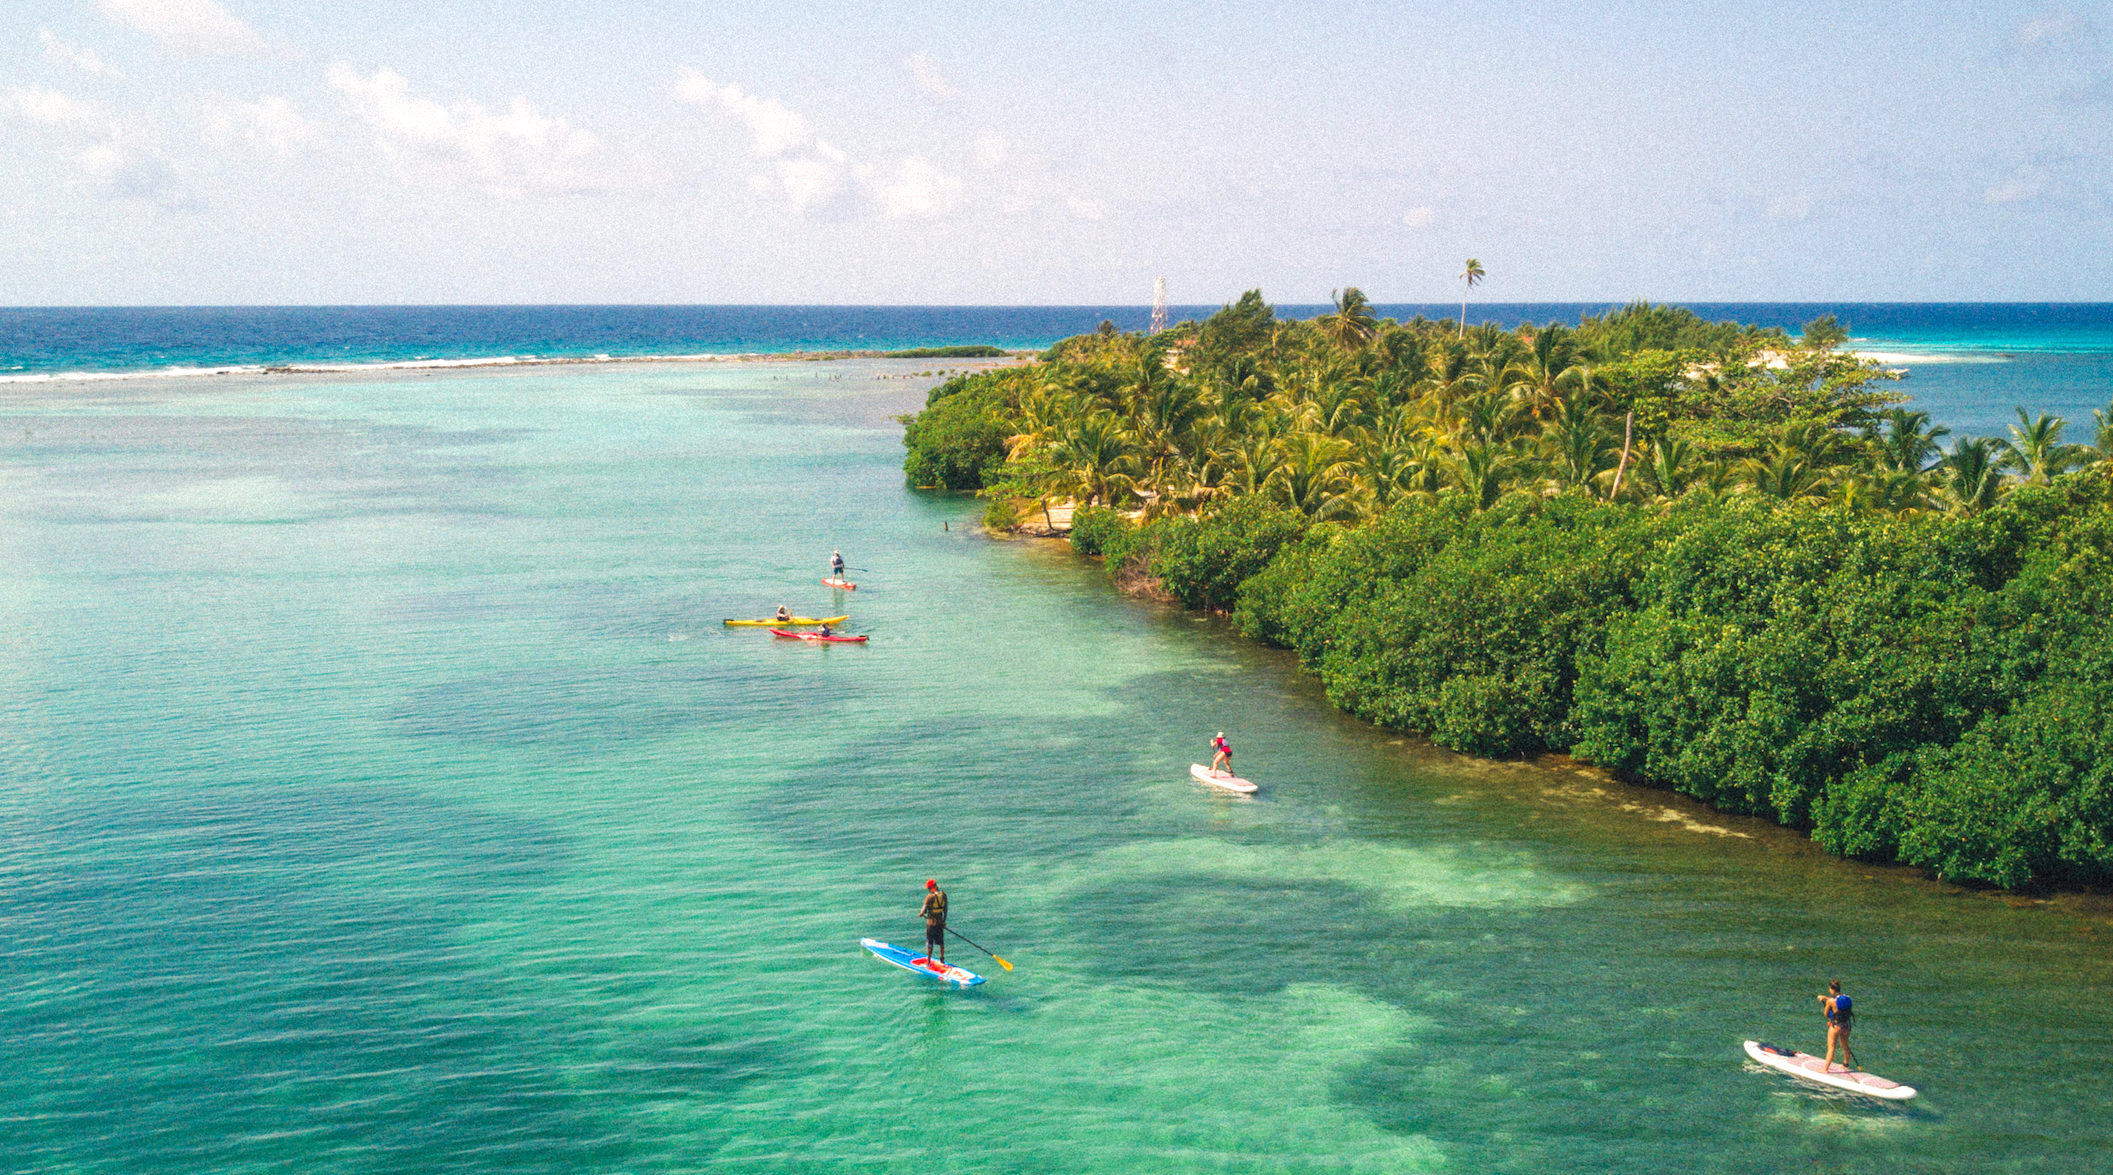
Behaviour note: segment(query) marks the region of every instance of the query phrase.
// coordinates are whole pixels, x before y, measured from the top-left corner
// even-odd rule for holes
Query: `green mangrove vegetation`
[[[1843,325],[1821,318],[1794,336],[1640,303],[1570,326],[1499,327],[1381,319],[1354,288],[1318,319],[1286,322],[1254,291],[1210,317],[1149,336],[1104,330],[1057,343],[1035,364],[952,379],[906,424],[907,472],[915,483],[983,493],[991,526],[1029,524],[1074,506],[1070,542],[1130,588],[1227,614],[1245,636],[1294,650],[1338,707],[1475,755],[1568,754],[1634,780],[1801,829],[1841,855],[1919,866],[1947,879],[2015,888],[2113,883],[2113,418],[2098,412],[2091,444],[2066,441],[2066,422],[2021,410],[2008,438],[1952,437],[1889,390],[1890,372],[1843,350]]]

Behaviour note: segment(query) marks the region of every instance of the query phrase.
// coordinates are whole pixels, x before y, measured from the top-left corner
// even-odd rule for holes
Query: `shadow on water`
[[[14,844],[37,847],[10,860],[1,919],[0,985],[15,993],[1,1022],[16,1088],[35,1091],[9,1108],[9,1161],[40,1169],[70,1168],[93,1154],[125,1154],[129,1171],[183,1171],[294,1164],[301,1168],[543,1171],[605,1169],[633,1156],[633,1139],[621,1116],[655,1100],[721,1099],[785,1061],[776,1043],[727,1039],[699,1026],[632,1027],[608,1040],[610,992],[574,990],[580,979],[494,967],[463,940],[484,911],[549,883],[568,862],[566,840],[544,825],[388,788],[231,786],[178,803],[68,807],[6,831]]]

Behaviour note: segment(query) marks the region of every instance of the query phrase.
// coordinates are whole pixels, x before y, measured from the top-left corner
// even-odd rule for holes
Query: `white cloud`
[[[1413,228],[1424,228],[1432,224],[1436,214],[1434,208],[1427,206],[1419,206],[1408,210],[1403,214],[1402,222],[1405,226]]]
[[[316,128],[289,100],[275,95],[253,102],[223,99],[210,100],[205,113],[207,140],[213,146],[224,149],[240,147],[285,158],[316,138]]]
[[[407,78],[385,67],[365,76],[343,63],[329,67],[329,83],[342,94],[354,114],[370,128],[383,151],[400,160],[416,159],[446,170],[460,172],[495,194],[518,195],[525,191],[580,192],[606,187],[603,177],[587,165],[600,146],[592,133],[541,114],[524,97],[515,97],[504,112],[493,112],[466,98],[449,105],[412,93]]]
[[[931,96],[942,99],[950,99],[959,96],[960,91],[922,51],[906,59],[905,65],[909,70],[918,89]]]
[[[46,128],[107,129],[110,134],[115,134],[115,126],[92,105],[55,90],[38,87],[11,87],[6,94],[5,111],[15,117]]]
[[[752,178],[750,187],[759,193],[781,195],[802,215],[816,216],[845,210],[851,196],[860,195],[883,215],[893,218],[935,218],[955,210],[962,198],[964,183],[919,157],[903,157],[891,170],[853,161],[851,154],[818,137],[809,119],[778,100],[749,93],[736,84],[719,84],[691,67],[680,69],[673,90],[678,102],[732,117],[747,128],[755,155],[772,162],[770,174]]]
[[[81,185],[109,197],[145,199],[171,209],[197,207],[199,202],[185,190],[175,169],[143,132],[127,125],[93,105],[49,88],[13,87],[0,96],[0,118],[10,118],[38,128]]]
[[[994,170],[1006,164],[1012,156],[1011,146],[1004,137],[994,134],[984,134],[974,142],[972,158],[978,167],[987,170]]]
[[[115,78],[123,76],[118,71],[101,60],[92,50],[71,43],[59,37],[48,28],[39,28],[39,37],[47,59],[53,63],[93,77]]]
[[[2047,183],[2045,175],[2027,172],[2019,175],[2001,184],[1990,187],[1984,193],[1983,202],[1992,205],[2018,202],[2039,195],[2045,188]]]
[[[843,168],[837,163],[810,157],[777,161],[776,168],[779,188],[798,210],[804,213],[817,212],[835,204],[845,191]]]
[[[959,205],[964,185],[960,179],[942,172],[920,157],[908,157],[901,160],[892,173],[882,174],[868,168],[860,168],[860,178],[870,196],[886,216],[899,219],[916,218],[929,219],[945,215]]]
[[[170,48],[207,53],[237,53],[261,51],[265,46],[264,38],[214,0],[99,0],[100,10],[111,19],[149,35]]]
[[[1110,210],[1102,200],[1074,196],[1067,198],[1066,205],[1072,215],[1080,219],[1094,221],[1104,220]]]
[[[2014,35],[2018,45],[2028,48],[2039,48],[2076,40],[2089,40],[2092,28],[2072,13],[2054,12],[2028,18],[2020,22]]]
[[[705,109],[716,107],[740,119],[753,135],[756,152],[767,157],[780,156],[809,146],[816,139],[812,127],[804,117],[774,99],[766,99],[747,93],[735,84],[718,85],[693,68],[684,67],[679,72],[674,92],[680,101]]]

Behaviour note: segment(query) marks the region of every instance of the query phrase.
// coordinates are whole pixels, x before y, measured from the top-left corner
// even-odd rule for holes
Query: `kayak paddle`
[[[1004,969],[1009,972],[1014,967],[1010,962],[955,931],[949,927],[948,932],[974,948],[991,957]]]

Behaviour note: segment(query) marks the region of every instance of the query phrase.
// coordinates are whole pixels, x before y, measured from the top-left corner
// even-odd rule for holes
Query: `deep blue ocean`
[[[374,365],[514,358],[576,358],[891,349],[971,343],[1034,349],[1110,320],[1126,330],[1145,327],[1150,309],[1140,306],[899,307],[764,306],[448,306],[382,307],[0,308],[0,379],[128,375],[302,365]],[[1826,312],[1849,324],[1854,345],[1909,373],[1898,388],[1938,420],[1961,433],[2002,433],[2018,408],[2061,415],[2080,427],[2113,398],[2113,304],[1693,303],[1705,317],[1792,328]],[[1470,304],[1471,321],[1569,323],[1612,307],[1607,303]],[[1389,317],[1453,317],[1457,302],[1379,306]],[[1299,317],[1325,312],[1325,306],[1278,306],[1280,315]],[[1182,306],[1173,318],[1200,317],[1216,306]]]

